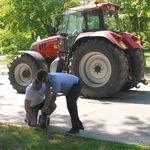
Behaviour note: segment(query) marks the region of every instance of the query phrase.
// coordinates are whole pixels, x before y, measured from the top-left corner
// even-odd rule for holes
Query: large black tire
[[[46,66],[43,61],[37,63],[34,59],[34,58],[27,54],[23,54],[19,55],[15,58],[13,60],[10,64],[9,67],[9,72],[8,72],[10,83],[13,87],[13,88],[17,90],[17,92],[21,93],[25,93],[25,91],[26,87],[30,84],[33,78],[36,74],[39,69],[46,69]]]
[[[128,79],[124,86],[123,86],[122,90],[128,90],[132,88],[137,86],[138,82],[139,84],[140,82],[144,77],[144,67],[145,69],[144,65],[145,66],[144,54],[143,50],[139,49],[135,50],[132,50],[127,53],[129,64],[129,74]]]
[[[96,98],[109,97],[111,96],[120,90],[124,84],[127,78],[128,74],[128,62],[124,52],[117,48],[112,44],[110,42],[97,40],[96,39],[94,40],[90,40],[83,43],[78,47],[73,55],[73,59],[71,67],[71,72],[76,75],[80,78],[83,84],[82,95],[86,97],[92,98]]]

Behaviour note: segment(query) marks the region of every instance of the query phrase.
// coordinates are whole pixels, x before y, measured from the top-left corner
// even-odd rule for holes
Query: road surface
[[[79,114],[85,128],[85,131],[80,132],[79,136],[82,136],[99,139],[120,142],[125,143],[146,145],[150,146],[150,84],[146,86],[142,85],[140,89],[134,89],[128,92],[121,92],[115,95],[114,98],[108,99],[102,99],[96,100],[88,99],[81,97],[79,98],[78,103]],[[24,94],[18,94],[12,87],[9,83],[8,77],[6,73],[1,73],[0,76],[0,122],[15,123],[24,124],[24,119],[25,115],[24,108]],[[56,111],[52,114],[51,119],[51,126],[63,132],[67,131],[71,127],[70,118],[66,107],[65,96],[59,96],[56,101],[57,105]]]

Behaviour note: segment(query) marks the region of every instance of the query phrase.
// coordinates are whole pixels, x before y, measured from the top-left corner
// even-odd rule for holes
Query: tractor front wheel
[[[31,82],[33,78],[36,74],[38,70],[39,69],[44,68],[45,65],[42,65],[43,62],[41,62],[40,67],[36,62],[30,55],[26,54],[22,54],[20,55],[13,59],[14,60],[10,63],[9,68],[9,72],[8,72],[10,83],[13,87],[13,88],[17,90],[17,92],[22,93],[24,93],[26,88]]]

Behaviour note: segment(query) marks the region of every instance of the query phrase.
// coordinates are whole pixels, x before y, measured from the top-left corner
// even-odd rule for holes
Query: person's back
[[[54,92],[58,93],[62,93],[66,94],[70,91],[71,87],[75,84],[78,84],[79,80],[79,78],[73,75],[65,73],[48,73],[48,78],[49,82],[51,85],[54,91]]]

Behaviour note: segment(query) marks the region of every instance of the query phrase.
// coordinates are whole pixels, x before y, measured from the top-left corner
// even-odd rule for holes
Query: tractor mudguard
[[[137,41],[136,37],[124,32],[123,33],[119,33],[119,34],[115,32],[107,31],[96,31],[98,32],[93,32],[81,33],[77,38],[75,42],[76,42],[82,39],[83,38],[97,37],[104,38],[108,40],[112,43],[118,47],[122,49],[139,49],[143,47],[137,42],[138,40]]]
[[[35,51],[19,51],[19,53],[23,53],[27,54],[33,58],[36,63],[39,67],[41,66],[41,62],[45,63],[46,66],[46,63],[44,57],[39,53]]]

